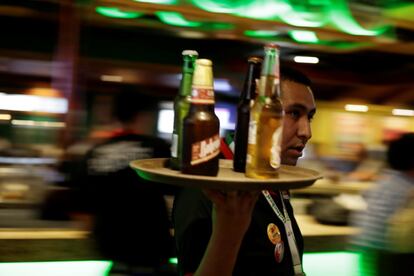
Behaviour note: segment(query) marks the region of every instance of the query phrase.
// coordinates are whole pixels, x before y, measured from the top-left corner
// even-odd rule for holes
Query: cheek
[[[295,125],[285,119],[283,126],[282,143],[282,149],[286,148],[289,144],[290,140],[292,140],[294,136],[295,132]]]

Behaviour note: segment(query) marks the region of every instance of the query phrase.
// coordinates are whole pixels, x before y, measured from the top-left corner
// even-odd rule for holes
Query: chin
[[[286,158],[282,160],[282,164],[287,165],[295,166],[297,164],[298,158]]]

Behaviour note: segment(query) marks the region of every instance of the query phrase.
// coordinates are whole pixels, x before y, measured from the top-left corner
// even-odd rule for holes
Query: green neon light
[[[202,29],[207,30],[229,30],[234,29],[234,25],[230,23],[220,22],[206,22],[202,24]]]
[[[177,4],[177,0],[135,0],[133,1],[146,3],[163,4],[172,5]]]
[[[380,27],[376,29],[372,30],[365,29],[360,25],[358,23],[353,17],[349,9],[349,7],[345,0],[334,0],[331,7],[330,16],[332,23],[339,29],[346,33],[354,35],[371,36],[375,36],[384,33],[389,27]]]
[[[288,6],[288,10],[280,14],[280,19],[286,23],[292,25],[296,26],[311,27],[320,27],[324,25],[328,22],[329,18],[329,12],[330,4],[331,0],[319,1],[312,1],[292,2],[292,0],[278,0]]]
[[[255,2],[255,0],[191,0],[192,4],[196,6],[203,10],[211,12],[220,13],[235,13],[241,9],[246,8],[244,7],[249,6]],[[264,1],[262,0],[256,0],[259,1]]]
[[[360,262],[361,258],[359,253],[351,252],[325,252],[323,253],[305,253],[303,257],[303,265],[306,275],[313,276],[360,276],[359,272],[361,264]],[[178,264],[177,258],[170,258],[169,261],[170,264]]]
[[[386,31],[389,27],[381,27],[370,30],[363,27],[356,21],[351,12],[346,0],[310,0],[306,1],[292,0],[190,0],[192,4],[203,10],[218,13],[229,13],[237,16],[253,18],[257,19],[274,20],[278,19],[290,25],[306,27],[322,27],[329,23],[333,24],[341,31],[354,35],[376,36]]]
[[[324,253],[305,253],[303,257],[303,267],[307,275],[314,276],[360,276],[360,254],[356,253],[348,252],[328,252]]]
[[[288,32],[292,39],[296,41],[296,42],[307,43],[318,43],[319,41],[318,37],[316,36],[315,32],[309,31],[301,31],[298,30],[294,31],[290,31]]]
[[[186,20],[181,14],[182,13],[174,12],[157,11],[155,13],[162,22],[166,24],[175,26],[184,27],[197,27],[201,26],[202,22],[190,21]]]
[[[171,264],[178,264],[178,259],[176,258],[170,258],[168,262]]]
[[[58,262],[27,262],[5,263],[0,263],[0,275],[17,276],[21,275],[40,276],[71,276],[75,275],[90,276],[101,276],[108,275],[113,262],[105,261],[60,261]]]
[[[246,30],[244,33],[245,36],[259,38],[267,38],[276,36],[280,33],[276,31],[266,30]]]
[[[107,7],[99,6],[101,7],[96,7],[95,11],[99,14],[103,15],[104,16],[113,18],[132,19],[137,18],[143,15],[145,13],[133,12],[128,12],[122,11],[117,8],[111,7]]]
[[[27,275],[34,276],[71,276],[75,275],[90,276],[105,276],[109,274],[113,262],[105,261],[61,261],[57,262],[26,262],[0,263],[0,275],[15,276]],[[305,253],[303,257],[303,266],[307,276],[351,276],[374,275],[363,273],[372,268],[366,267],[363,259],[364,255],[354,252],[326,252],[324,253]],[[178,263],[177,258],[170,258],[169,263],[174,266]]]
[[[279,15],[288,11],[290,7],[284,3],[276,1],[268,0],[258,0],[250,4],[240,8],[236,12],[232,13],[239,16],[257,19],[267,19],[265,20],[276,19]]]

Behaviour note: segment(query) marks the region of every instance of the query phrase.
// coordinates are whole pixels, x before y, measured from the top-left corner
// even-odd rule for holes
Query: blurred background
[[[96,142],[106,138],[118,126],[112,115],[116,95],[127,90],[158,101],[158,109],[153,111],[153,134],[170,142],[173,125],[173,100],[178,91],[182,62],[181,52],[185,49],[197,50],[201,58],[212,59],[215,80],[216,112],[220,119],[222,136],[234,130],[237,104],[247,67],[247,57],[262,54],[264,43],[275,42],[281,46],[281,63],[305,72],[312,81],[318,110],[313,123],[313,137],[299,165],[322,171],[325,177],[310,188],[292,191],[297,212],[311,228],[302,227],[308,252],[341,252],[346,249],[347,241],[357,230],[348,224],[350,210],[364,209],[363,193],[373,185],[384,163],[387,142],[401,134],[414,131],[414,2],[407,0],[142,0],[2,0],[0,4],[0,180],[0,243],[0,262],[31,261],[96,260],[100,257],[88,247],[88,231],[66,214],[64,198],[55,204],[44,206],[50,191],[65,191],[68,177],[61,168],[66,159],[80,157]],[[321,213],[317,208],[333,198],[342,207],[334,213]],[[357,275],[355,271],[347,267],[342,275]],[[355,255],[346,255],[347,261],[354,262]],[[331,275],[325,271],[307,275]]]

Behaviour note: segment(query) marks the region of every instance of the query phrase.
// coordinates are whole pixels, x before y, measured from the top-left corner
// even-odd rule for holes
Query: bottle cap
[[[198,52],[194,50],[183,50],[182,53],[182,55],[185,55],[198,56]]]
[[[260,57],[254,56],[252,56],[248,58],[248,62],[255,63],[255,64],[260,63],[262,63],[263,59]]]
[[[273,43],[269,43],[265,45],[264,48],[269,48],[280,49],[280,46],[277,44]]]

